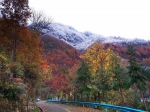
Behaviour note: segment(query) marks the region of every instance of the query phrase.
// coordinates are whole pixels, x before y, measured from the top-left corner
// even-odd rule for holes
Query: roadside
[[[42,102],[37,102],[37,105],[44,110],[42,111],[45,112],[100,112],[100,110],[98,110],[90,108],[77,106],[71,105],[58,104],[52,103],[47,103],[44,101],[40,101]]]

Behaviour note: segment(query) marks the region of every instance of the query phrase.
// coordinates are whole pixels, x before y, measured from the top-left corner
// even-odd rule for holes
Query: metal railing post
[[[108,108],[105,108],[105,112],[108,112]]]

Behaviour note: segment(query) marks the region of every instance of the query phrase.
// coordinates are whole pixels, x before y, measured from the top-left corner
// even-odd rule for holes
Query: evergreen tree
[[[128,69],[128,73],[131,79],[131,85],[135,84],[136,85],[138,89],[143,90],[147,89],[145,87],[147,79],[143,74],[145,72],[143,68],[142,69],[142,65],[137,62],[136,57],[136,49],[131,45],[129,45],[127,49],[127,54],[129,57],[129,66],[127,67]]]
[[[112,73],[114,74],[113,79],[110,84],[112,84],[109,86],[111,86],[113,90],[119,90],[120,95],[121,97],[122,105],[124,105],[124,97],[123,90],[125,89],[129,89],[130,85],[129,82],[130,84],[130,80],[128,75],[127,74],[126,70],[119,65],[121,64],[118,64],[112,68]]]
[[[89,71],[89,67],[85,64],[86,63],[82,61],[81,64],[82,65],[78,68],[77,73],[77,75],[75,79],[75,84],[79,85],[78,91],[81,95],[82,98],[82,95],[89,95],[90,91],[90,89],[86,86],[89,84],[92,77],[91,73]]]
[[[95,79],[96,80],[93,80],[94,85],[98,88],[98,93],[99,101],[107,102],[106,95],[109,90],[111,90],[111,86],[109,84],[112,77],[111,74],[107,73],[107,70],[103,67],[102,66],[99,70],[99,73]]]
[[[146,83],[147,79],[143,74],[145,73],[145,69],[143,68],[142,68],[141,64],[138,63],[136,59],[136,49],[131,45],[130,44],[127,48],[127,52],[126,52],[129,57],[129,66],[127,67],[128,69],[128,73],[131,80],[130,83],[131,85],[135,84],[138,89],[140,90],[140,94],[143,100],[144,105],[146,110],[147,110],[147,108],[145,100],[143,96],[142,90],[143,91],[147,90],[146,89]]]

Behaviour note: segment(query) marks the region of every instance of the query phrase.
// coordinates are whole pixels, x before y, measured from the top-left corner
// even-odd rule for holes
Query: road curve
[[[86,108],[75,106],[69,105],[59,104],[51,103],[47,103],[44,101],[39,101],[41,102],[37,102],[37,105],[41,108],[42,108],[44,112],[99,112],[99,111],[94,109],[93,111],[91,108]]]
[[[67,105],[60,104],[48,103],[44,102],[46,101],[40,101],[42,102],[38,102],[37,105],[41,108],[42,108],[44,112],[80,112],[82,111],[78,111],[74,109]]]

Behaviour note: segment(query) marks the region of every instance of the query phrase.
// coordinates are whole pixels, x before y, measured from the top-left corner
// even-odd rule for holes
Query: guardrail
[[[67,101],[56,101],[48,100],[45,102],[51,102],[58,103],[67,104],[82,105],[83,107],[86,106],[91,106],[93,110],[95,106],[100,107],[101,107],[105,108],[105,112],[108,112],[108,109],[118,110],[124,112],[149,112],[147,111],[141,110],[128,107],[119,106],[107,104],[96,103],[90,102],[81,102]]]

